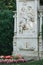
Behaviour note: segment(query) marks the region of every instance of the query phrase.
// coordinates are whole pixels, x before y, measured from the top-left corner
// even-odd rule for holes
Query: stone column
[[[14,21],[14,32],[13,43],[13,51],[12,56],[13,54],[14,56],[17,51],[16,45],[16,41],[15,37],[17,34],[17,14],[15,13],[14,17],[13,15]]]
[[[17,33],[17,14],[15,13],[14,17],[13,15],[14,21],[14,33]]]

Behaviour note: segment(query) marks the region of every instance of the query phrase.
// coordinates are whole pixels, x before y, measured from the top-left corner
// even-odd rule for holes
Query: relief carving
[[[34,23],[35,23],[35,12],[33,8],[31,7],[33,6],[27,6],[26,2],[25,5],[22,6],[20,10],[20,15],[19,28],[19,32],[22,32],[26,30],[29,30],[29,28],[32,28]]]

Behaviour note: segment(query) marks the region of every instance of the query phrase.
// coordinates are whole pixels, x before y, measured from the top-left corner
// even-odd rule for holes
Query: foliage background
[[[15,14],[12,12],[16,10],[16,0],[0,0],[0,55],[11,55],[13,50],[13,38],[14,32],[13,34],[14,30],[14,26],[13,15]]]
[[[14,27],[13,22],[14,24],[13,19],[13,15],[12,11],[6,10],[8,11],[4,10],[2,11],[0,11],[0,55],[3,55],[1,54],[6,55],[11,55],[13,50],[13,29]]]
[[[0,0],[0,10],[5,10],[6,9],[14,11],[16,10],[16,0]]]

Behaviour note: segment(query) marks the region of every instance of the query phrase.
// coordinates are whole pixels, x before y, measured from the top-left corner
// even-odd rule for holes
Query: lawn
[[[43,60],[40,60],[38,61],[31,62],[27,61],[29,62],[17,63],[10,63],[12,64],[8,63],[10,64],[0,63],[0,65],[43,65]]]

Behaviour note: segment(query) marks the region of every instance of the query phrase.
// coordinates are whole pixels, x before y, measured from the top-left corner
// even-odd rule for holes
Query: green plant
[[[3,55],[1,54],[6,55],[11,55],[13,50],[13,34],[14,30],[13,32],[14,28],[14,26],[13,22],[14,24],[13,17],[13,12],[10,10],[2,10],[4,11],[0,10],[0,55]]]

